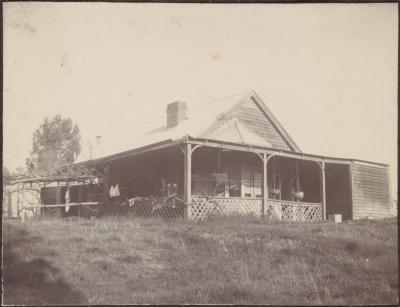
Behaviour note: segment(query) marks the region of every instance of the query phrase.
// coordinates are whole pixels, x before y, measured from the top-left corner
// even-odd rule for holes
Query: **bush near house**
[[[167,222],[148,219],[109,218],[93,220],[35,220],[24,223],[17,221],[3,221],[4,254],[3,259],[4,304],[155,304],[210,303],[243,304],[398,304],[397,219],[389,219],[378,221],[364,220],[339,224],[323,223],[273,223],[251,218],[209,221],[196,224],[182,221]]]

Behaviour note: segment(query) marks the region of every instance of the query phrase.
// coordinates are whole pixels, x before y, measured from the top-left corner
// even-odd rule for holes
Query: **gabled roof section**
[[[289,145],[293,151],[299,152],[303,152],[301,150],[289,134],[275,117],[273,114],[263,101],[254,90],[252,90],[251,95],[254,100],[261,108],[265,113],[265,114],[271,121],[274,125],[278,131]]]
[[[105,158],[123,152],[128,152],[137,148],[145,147],[156,143],[176,141],[186,136],[197,138],[213,139],[213,137],[227,138],[239,144],[257,145],[270,148],[301,152],[292,139],[258,95],[252,90],[241,93],[206,103],[194,105],[187,103],[188,118],[171,128],[167,128],[166,121],[166,112],[160,108],[160,112],[165,112],[165,117],[160,118],[157,122],[152,122],[145,133],[140,135],[132,134],[135,130],[133,126],[122,132],[112,143],[108,144],[105,138],[101,147],[94,158]],[[247,118],[242,109],[249,105],[256,112],[257,120],[262,123],[257,127],[253,125],[251,116]],[[238,119],[234,123],[231,137],[228,130],[219,130],[221,126],[233,118]],[[218,135],[214,134],[216,130],[220,131]]]
[[[254,134],[264,139],[270,146],[272,148],[297,152],[301,152],[300,148],[297,145],[261,99],[254,91],[250,91],[238,101],[227,108],[215,119],[214,124],[210,125],[199,137],[203,138],[212,139],[214,131],[218,130],[221,125],[233,118],[236,118],[240,120],[241,124]]]
[[[236,118],[231,118],[233,119],[228,120],[209,136],[209,138],[215,140],[240,144],[244,144],[260,146],[267,147],[272,147],[272,145],[268,142],[251,131],[247,128]]]

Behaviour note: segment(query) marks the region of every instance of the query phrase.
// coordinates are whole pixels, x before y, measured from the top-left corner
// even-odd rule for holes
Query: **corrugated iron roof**
[[[118,136],[119,141],[117,143],[114,139],[112,144],[107,144],[107,140],[103,140],[103,144],[99,149],[95,158],[98,159],[152,144],[165,141],[173,141],[181,138],[186,135],[193,137],[198,137],[220,117],[225,113],[232,109],[238,103],[253,93],[253,91],[247,91],[203,104],[193,105],[188,104],[188,118],[179,123],[176,127],[167,128],[166,121],[166,116],[155,121],[149,125],[147,131],[138,136],[129,135],[132,130],[135,130],[135,126],[129,127]],[[77,163],[83,162],[78,159]]]
[[[252,145],[257,147],[279,152],[287,152],[299,157],[329,158],[339,161],[363,162],[383,166],[389,166],[386,164],[354,159],[330,157],[318,155],[302,153],[284,129],[268,109],[256,93],[253,90],[244,92],[220,99],[204,104],[192,105],[188,104],[188,118],[179,123],[176,127],[167,128],[166,121],[166,117],[152,123],[146,132],[136,137],[130,137],[126,133],[120,137],[117,146],[103,146],[103,150],[97,155],[95,159],[87,161],[77,161],[77,163],[96,163],[108,160],[117,159],[148,150],[152,148],[157,148],[166,144],[179,143],[182,141],[183,137],[188,136],[194,139],[212,140],[212,134],[205,137],[204,133],[216,120],[220,119],[242,101],[247,98],[252,97],[261,103],[264,110],[286,139],[297,151],[291,151],[272,148],[271,144],[251,131],[241,124],[240,120],[236,120],[237,131],[241,136],[241,140],[231,142],[233,138],[223,139],[218,140],[218,136],[214,135],[215,141],[220,142],[234,143],[241,146],[246,145]],[[135,127],[130,128],[125,130],[129,132]]]

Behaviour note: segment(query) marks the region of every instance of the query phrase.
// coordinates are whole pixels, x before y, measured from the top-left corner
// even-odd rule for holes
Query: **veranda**
[[[187,219],[200,220],[212,215],[252,215],[283,220],[302,221],[315,221],[324,219],[326,215],[325,202],[325,161],[304,157],[298,157],[280,152],[267,153],[257,149],[207,141],[188,141],[182,145],[174,145],[110,161],[106,177],[104,190],[106,192],[111,182],[119,184],[124,198],[128,199],[140,197],[145,198],[162,195],[166,196],[175,195],[183,200],[185,206],[182,212]]]

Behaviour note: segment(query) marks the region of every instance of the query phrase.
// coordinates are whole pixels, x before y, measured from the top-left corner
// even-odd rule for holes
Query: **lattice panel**
[[[193,197],[191,207],[191,218],[196,221],[204,219],[212,215],[217,215],[224,216],[233,214],[244,215],[253,214],[260,217],[261,211],[261,205],[262,201],[261,199],[239,198],[215,198],[197,197]]]
[[[290,202],[283,201],[268,201],[267,216],[271,218],[275,218],[280,220],[299,221],[317,221],[322,220],[322,208],[321,204],[317,203]]]

